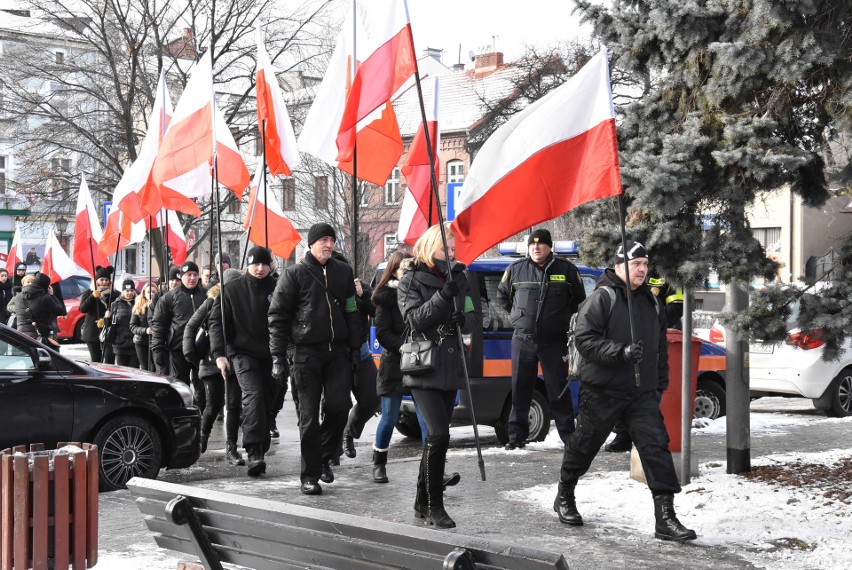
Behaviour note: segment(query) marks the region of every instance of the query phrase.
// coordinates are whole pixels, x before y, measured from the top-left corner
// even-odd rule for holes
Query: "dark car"
[[[107,490],[121,489],[132,476],[155,478],[161,468],[182,468],[194,464],[200,456],[200,411],[193,405],[190,389],[179,381],[133,369],[107,365],[87,365],[72,361],[32,339],[4,325],[0,325],[0,448],[42,442],[48,450],[60,442],[88,442],[98,445],[100,460],[100,489]]]

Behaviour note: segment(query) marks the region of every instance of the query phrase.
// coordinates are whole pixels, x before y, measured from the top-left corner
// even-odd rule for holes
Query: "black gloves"
[[[289,367],[285,358],[277,357],[273,359],[272,377],[280,385],[286,386],[289,375]]]
[[[459,326],[460,327],[464,327],[465,323],[465,317],[464,313],[460,311],[457,311],[451,314],[451,322]]]
[[[642,353],[643,349],[642,342],[641,340],[633,344],[628,345],[623,348],[622,354],[625,361],[631,363],[635,364],[640,362],[642,358]]]
[[[459,286],[455,280],[448,280],[444,285],[440,293],[446,301],[452,302],[453,298],[458,294],[459,290]]]
[[[357,372],[360,367],[361,362],[360,353],[360,349],[353,349],[350,355],[350,359],[351,369],[353,374],[357,373]]]

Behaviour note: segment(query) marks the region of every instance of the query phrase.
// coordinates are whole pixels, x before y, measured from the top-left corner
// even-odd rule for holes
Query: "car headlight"
[[[171,385],[178,393],[181,397],[185,406],[190,408],[193,404],[193,396],[191,391],[188,385],[181,381],[177,380],[172,380]]]

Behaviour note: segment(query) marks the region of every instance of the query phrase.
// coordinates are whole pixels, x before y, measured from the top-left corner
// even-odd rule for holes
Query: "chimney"
[[[503,65],[503,52],[492,52],[475,55],[475,66],[474,70],[476,74],[491,72],[496,70]]]
[[[440,63],[442,60],[442,54],[443,50],[436,48],[430,48],[428,47],[423,50],[423,55],[426,57],[431,57]]]

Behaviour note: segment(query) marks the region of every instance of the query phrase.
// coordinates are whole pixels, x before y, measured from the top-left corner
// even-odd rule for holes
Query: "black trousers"
[[[89,351],[91,360],[94,363],[102,363],[113,364],[115,361],[112,345],[108,344],[103,345],[99,342],[85,342]]]
[[[192,387],[196,406],[203,412],[205,410],[207,401],[205,385],[198,375],[197,371],[193,365],[186,359],[181,351],[174,350],[169,351],[170,369],[170,374]]]
[[[417,388],[411,388],[411,394],[426,422],[429,436],[449,436],[449,431],[457,390],[448,391]]]
[[[349,349],[345,346],[335,346],[332,350],[311,348],[296,345],[291,372],[294,396],[298,413],[301,444],[301,481],[317,481],[320,477],[323,462],[328,462],[333,458],[341,441],[351,403],[350,391],[352,371],[350,366]],[[323,399],[324,418],[320,421],[320,403]]]
[[[623,420],[638,452],[647,481],[648,486],[652,492],[680,492],[681,488],[677,478],[669,447],[669,439],[654,391],[643,392],[629,399],[614,398],[581,382],[580,395],[580,410],[576,429],[565,446],[561,471],[561,481],[576,480],[587,472],[595,456],[617,422]]]
[[[380,410],[380,398],[377,393],[376,386],[377,368],[374,361],[372,358],[362,361],[356,375],[352,375],[353,380],[351,390],[356,402],[350,411],[345,431],[355,439],[360,438],[365,424]]]
[[[561,439],[565,444],[574,429],[574,413],[570,394],[567,390],[560,400],[559,395],[567,385],[568,365],[562,358],[567,350],[565,343],[535,343],[532,339],[516,334],[512,338],[512,411],[510,415],[508,429],[510,442],[524,442],[529,437],[529,423],[528,418],[534,390],[538,377],[538,366],[541,365],[550,411]]]
[[[139,362],[136,354],[132,353],[122,354],[116,353],[114,357],[116,365],[137,368],[139,367]]]
[[[272,360],[262,360],[246,355],[235,355],[230,359],[242,394],[242,411],[243,447],[248,450],[251,445],[261,444],[265,454],[271,443],[269,427],[274,418],[273,405],[277,394],[278,386],[272,376]]]
[[[149,353],[149,345],[147,344],[134,343],[135,348],[137,357],[139,364],[139,368],[146,371],[154,371],[154,366],[152,361],[149,367],[149,361],[148,363]]]
[[[242,410],[242,393],[237,378],[231,373],[226,381],[219,373],[202,377],[207,393],[207,402],[202,419],[202,433],[209,436],[217,416],[224,406],[226,411],[225,422],[226,442],[237,442]]]

